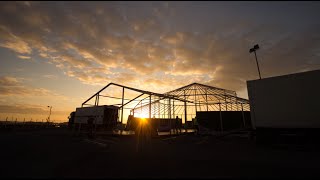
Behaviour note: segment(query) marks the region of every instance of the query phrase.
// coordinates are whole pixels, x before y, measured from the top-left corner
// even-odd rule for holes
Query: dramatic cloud
[[[59,78],[55,75],[49,74],[47,75],[43,75],[43,77],[50,79],[57,79]]]
[[[28,56],[27,56],[19,55],[17,56],[21,59],[27,59],[25,60],[30,59],[32,58]]]
[[[19,84],[18,80],[16,79],[18,78],[13,77],[9,77],[5,76],[7,77],[0,77],[0,85],[3,86],[15,86]]]
[[[25,78],[21,78],[6,76],[0,76],[0,121],[9,116],[13,116],[21,121],[22,118],[28,117],[40,119],[46,119],[48,115],[48,104],[54,106],[53,119],[66,121],[69,114],[73,109],[72,104],[75,104],[76,99],[64,96],[54,91],[45,88],[33,87],[26,84],[26,82],[29,80]],[[45,75],[44,77],[53,79],[57,77],[53,75]],[[82,98],[77,99],[82,101]]]
[[[320,17],[319,11],[319,4],[305,3],[279,3],[276,7],[276,13],[270,14],[275,5],[265,3],[234,2],[234,7],[227,3],[213,2],[102,2],[1,2],[0,13],[0,46],[11,50],[23,59],[27,59],[32,55],[38,55],[53,64],[68,76],[73,77],[85,84],[96,85],[105,85],[111,82],[133,86],[139,85],[139,88],[164,92],[192,82],[197,82],[232,90],[243,91],[246,87],[246,80],[257,79],[257,71],[253,54],[249,54],[249,50],[255,43],[259,43],[261,49],[257,52],[263,77],[278,75],[320,68],[319,58],[320,54],[320,25],[315,17]],[[9,95],[14,93],[46,95],[52,93],[42,89],[29,89],[18,85],[13,89],[8,86],[1,86],[0,91],[4,94]]]
[[[12,50],[18,53],[27,54],[31,54],[32,50],[28,44],[20,38],[11,33],[6,27],[1,25],[0,28],[0,36],[2,40],[1,44],[0,42],[0,47],[4,47]]]
[[[25,86],[24,84],[20,82],[17,78],[13,77],[3,76],[5,77],[0,77],[0,96],[50,96],[61,97],[65,98],[64,96],[60,95],[49,90],[44,88],[34,88]]]

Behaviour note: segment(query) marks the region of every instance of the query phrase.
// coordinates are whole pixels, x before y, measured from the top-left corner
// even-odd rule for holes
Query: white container
[[[252,124],[254,128],[320,128],[320,70],[312,71],[275,77],[258,80],[247,81],[248,92],[250,104]]]
[[[94,120],[94,124],[103,124],[106,122],[110,122],[114,121],[116,122],[118,118],[118,110],[119,108],[115,106],[94,106],[92,107],[84,107],[76,108],[75,117],[74,122],[76,123],[87,124],[87,122],[89,118],[93,118]]]

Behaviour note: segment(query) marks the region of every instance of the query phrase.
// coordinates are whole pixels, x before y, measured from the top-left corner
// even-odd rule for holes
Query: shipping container
[[[164,118],[146,118],[134,117],[131,115],[129,115],[127,124],[126,129],[127,130],[136,130],[139,125],[141,121],[146,121],[144,122],[154,130],[158,132],[167,132],[176,127],[178,128],[182,128],[182,121],[180,117],[177,124],[176,119]]]
[[[197,121],[199,125],[200,126],[213,131],[228,131],[242,129],[250,129],[252,128],[251,124],[250,111],[201,111],[197,111],[196,115]]]

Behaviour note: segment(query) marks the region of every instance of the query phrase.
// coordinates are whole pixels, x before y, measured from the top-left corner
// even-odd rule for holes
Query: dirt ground
[[[94,139],[88,139],[86,135],[78,136],[67,130],[56,128],[58,129],[26,131],[0,132],[1,153],[0,178],[75,178],[180,178],[245,178],[293,177],[297,178],[320,177],[320,159],[319,150],[316,146],[279,144],[275,145],[259,146],[251,139],[244,135],[231,135],[220,138],[212,136],[199,136],[192,134],[177,136],[163,136],[146,139],[138,138],[132,135],[120,136],[105,135]]]

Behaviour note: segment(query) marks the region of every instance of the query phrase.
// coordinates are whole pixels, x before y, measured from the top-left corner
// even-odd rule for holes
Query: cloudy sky
[[[41,120],[48,116],[48,105],[53,106],[52,120],[67,121],[67,116],[85,100],[105,85],[112,82],[151,91],[162,93],[195,82],[237,91],[239,96],[247,99],[246,81],[259,78],[254,55],[249,53],[249,49],[257,43],[261,46],[257,53],[262,77],[270,77],[320,68],[320,2],[296,2],[291,2],[0,2],[0,119],[10,118]]]

